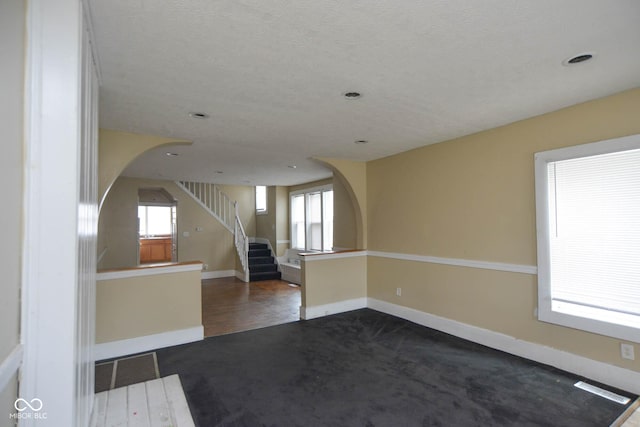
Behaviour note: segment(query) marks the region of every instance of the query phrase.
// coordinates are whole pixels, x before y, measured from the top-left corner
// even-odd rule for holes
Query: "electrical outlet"
[[[402,294],[402,288],[398,287],[396,290],[396,294],[397,296],[401,296]]]
[[[620,346],[621,357],[624,359],[633,360],[635,360],[634,347],[632,344],[621,343]]]
[[[197,226],[195,228],[196,233],[197,232],[201,232],[203,231],[203,227]]]

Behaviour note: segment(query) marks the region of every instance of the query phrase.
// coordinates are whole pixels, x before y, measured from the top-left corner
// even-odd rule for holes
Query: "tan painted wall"
[[[333,158],[316,158],[332,169],[334,178],[334,184],[341,185],[348,195],[350,202],[350,209],[353,213],[353,222],[355,243],[354,247],[358,249],[365,249],[368,247],[367,236],[368,213],[367,212],[367,163]],[[346,225],[342,226],[338,223],[338,227],[346,228]],[[338,217],[339,222],[346,219]],[[347,213],[343,210],[341,213]]]
[[[368,230],[369,249],[383,251],[530,265],[536,265],[536,242],[533,156],[535,152],[640,133],[640,88],[586,103],[466,137],[414,150],[367,164]],[[368,296],[439,315],[633,370],[640,371],[640,357],[635,361],[623,361],[619,354],[619,340],[539,322],[534,318],[533,311],[536,304],[536,276],[419,263],[370,257],[368,267]],[[401,282],[404,295],[399,299],[394,293]]]
[[[301,295],[303,307],[311,307],[339,302],[367,296],[367,256],[362,256],[334,259],[320,258],[324,255],[313,255],[314,261],[302,261],[302,290]]]
[[[100,216],[98,239],[98,249],[101,253],[106,246],[108,250],[99,265],[100,270],[136,266],[137,258],[137,205],[138,189],[142,187],[163,187],[177,199],[178,233],[178,262],[198,260],[208,265],[209,271],[236,270],[236,258],[233,235],[203,209],[189,196],[171,181],[148,180],[122,177],[116,181],[105,200]],[[247,194],[252,192],[252,187],[238,186],[221,186],[222,190],[230,196],[239,198],[245,202],[240,202],[240,217],[249,229],[248,233],[255,230],[255,201],[247,207]],[[184,231],[189,232],[189,237],[182,236]],[[204,231],[196,231],[196,227],[202,227]]]
[[[286,249],[290,248],[290,243],[289,206],[289,196],[287,187],[277,186],[276,189],[276,209],[277,213],[276,220],[276,240],[282,243],[277,243],[277,256],[284,256]]]
[[[256,232],[255,198],[255,192],[254,187],[249,186],[229,185],[219,185],[220,189],[232,200],[238,201],[239,207],[239,215],[247,236],[255,236]]]
[[[188,141],[148,135],[137,134],[112,130],[100,129],[98,138],[99,142],[98,148],[99,150],[98,158],[99,163],[98,170],[98,195],[101,208],[108,191],[115,181],[130,162],[143,153],[153,148],[165,145],[177,145],[192,144]]]
[[[333,181],[334,199],[334,240],[333,244],[335,248],[346,249],[353,249],[357,248],[357,234],[356,215],[354,209],[353,202],[343,182],[343,180],[336,176]]]
[[[200,270],[184,272],[109,280],[101,280],[97,281],[96,330],[96,343],[103,343],[201,326],[201,287]]]
[[[19,342],[19,328],[21,265],[22,238],[23,150],[23,103],[25,44],[25,2],[20,0],[3,0],[0,4],[0,57],[2,61],[0,72],[0,137],[2,141],[3,152],[0,158],[0,174],[4,187],[4,206],[0,213],[0,223],[3,227],[3,244],[0,250],[0,268],[2,272],[0,283],[0,293],[2,300],[2,308],[0,312],[0,364],[7,357]],[[8,412],[15,412],[12,406],[17,396],[16,381],[11,381],[0,393],[0,424],[8,422]]]

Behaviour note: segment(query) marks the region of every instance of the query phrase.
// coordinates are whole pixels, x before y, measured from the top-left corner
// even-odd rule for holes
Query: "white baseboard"
[[[352,299],[329,304],[309,307],[300,307],[300,318],[304,320],[308,320],[329,315],[350,311],[367,307],[367,297],[362,297],[360,298]]]
[[[634,371],[597,361],[539,344],[524,341],[508,335],[485,329],[402,306],[368,297],[367,304],[368,308],[382,312],[474,342],[537,362],[555,367],[624,390],[638,394],[640,393],[640,372]]]
[[[246,275],[244,272],[235,270],[235,277],[243,281],[244,282],[249,282],[249,272],[247,271]]]
[[[195,327],[139,337],[111,342],[96,344],[94,348],[94,355],[96,360],[103,360],[162,348],[202,340],[204,337],[204,327],[201,325]]]
[[[237,274],[235,270],[219,270],[217,271],[202,271],[201,276],[202,280],[218,278],[229,277],[233,277]]]

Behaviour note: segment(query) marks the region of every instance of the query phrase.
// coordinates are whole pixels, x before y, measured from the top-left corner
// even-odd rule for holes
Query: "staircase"
[[[250,281],[275,280],[279,280],[281,277],[281,272],[277,270],[277,265],[267,244],[261,243],[249,243],[248,260]]]
[[[214,217],[226,228],[234,235],[234,242],[243,270],[244,276],[243,281],[249,281],[249,267],[248,256],[249,245],[248,238],[238,215],[238,207],[237,202],[233,201],[214,184],[183,181],[175,181],[175,184],[191,196],[194,200]]]

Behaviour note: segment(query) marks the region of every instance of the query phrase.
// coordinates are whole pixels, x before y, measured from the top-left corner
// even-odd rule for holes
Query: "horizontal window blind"
[[[574,314],[639,327],[640,313],[640,149],[552,162],[548,164],[550,263],[551,297],[554,308],[573,310]]]

